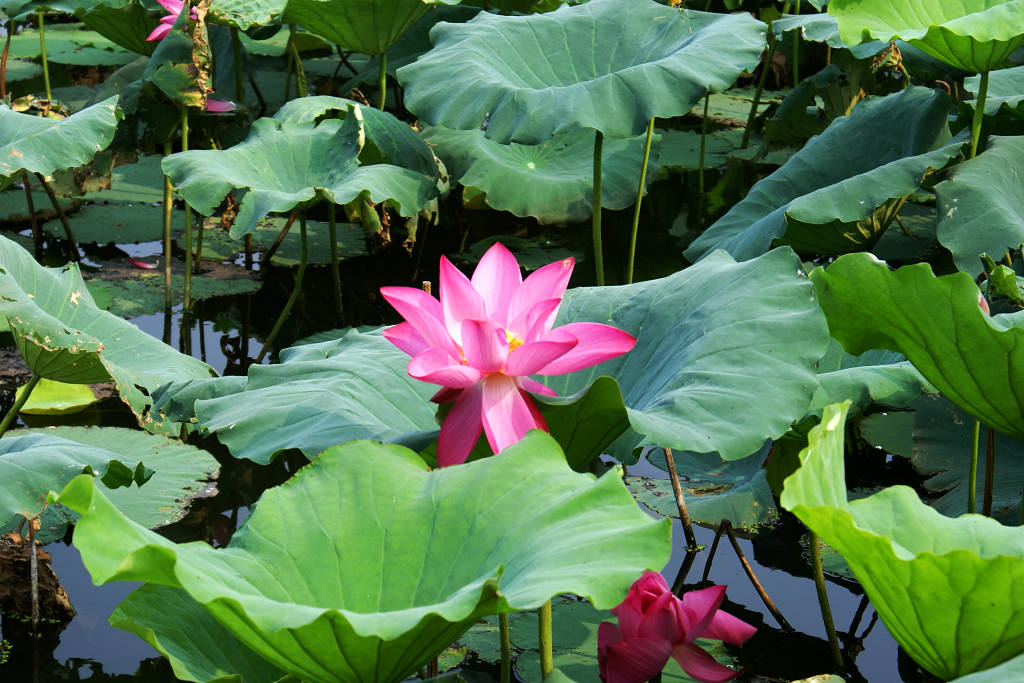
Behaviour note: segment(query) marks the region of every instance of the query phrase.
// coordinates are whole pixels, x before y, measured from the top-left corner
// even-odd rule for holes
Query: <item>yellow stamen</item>
[[[513,351],[524,344],[523,340],[511,332],[506,329],[506,338],[509,345],[509,352]]]

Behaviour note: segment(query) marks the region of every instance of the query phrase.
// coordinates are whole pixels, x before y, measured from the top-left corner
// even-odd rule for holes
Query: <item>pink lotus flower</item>
[[[736,645],[742,644],[756,632],[756,628],[729,614],[718,610],[724,598],[726,586],[715,586],[688,593],[681,600],[672,593],[662,575],[648,570],[631,587],[624,601],[611,611],[618,617],[618,626],[607,621],[600,624],[598,632],[598,656],[601,678],[604,683],[640,683],[657,676],[672,656],[687,674],[698,681],[719,682],[732,679],[738,672],[719,664],[704,650],[692,643],[698,637],[721,640]]]
[[[383,335],[397,347],[412,356],[407,369],[412,377],[444,387],[431,399],[438,403],[455,402],[442,425],[437,448],[440,466],[464,463],[483,430],[491,448],[496,453],[520,440],[532,428],[546,429],[546,423],[527,392],[556,396],[555,392],[527,375],[553,375],[577,371],[625,353],[635,345],[635,337],[606,324],[580,322],[551,329],[575,263],[572,257],[544,266],[523,280],[515,257],[498,242],[484,254],[470,280],[442,256],[440,271],[440,301],[420,290],[407,287],[382,287],[381,294],[406,320],[385,330]]]
[[[184,6],[184,0],[157,0],[157,2],[167,10],[169,14],[161,18],[159,24],[146,38],[147,41],[155,41],[162,40],[170,31],[181,12]]]

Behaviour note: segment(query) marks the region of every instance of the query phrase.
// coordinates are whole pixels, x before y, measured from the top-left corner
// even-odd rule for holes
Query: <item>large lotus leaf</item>
[[[274,25],[278,18],[284,10],[285,0],[216,0],[211,5],[208,17],[216,23],[234,27],[243,30]]]
[[[838,24],[835,18],[825,13],[800,15],[784,15],[771,23],[771,29],[777,38],[781,39],[786,31],[800,30],[800,37],[805,41],[826,43],[830,48],[849,49],[857,59],[861,59],[874,55],[887,47],[888,43],[880,41],[872,41],[860,44],[847,44],[840,38]]]
[[[619,459],[634,463],[633,449],[643,443],[702,453],[717,452],[726,460],[740,459],[759,449],[766,439],[780,437],[794,421],[803,417],[817,385],[813,367],[827,349],[827,329],[795,253],[783,247],[748,262],[736,262],[723,252],[716,252],[699,263],[665,278],[617,287],[578,288],[568,291],[555,325],[583,321],[608,323],[637,337],[636,348],[623,356],[575,373],[542,379],[560,394],[573,394],[603,374],[616,378],[622,390],[632,429],[615,442],[609,452]]]
[[[952,683],[1004,683],[1008,681],[1024,679],[1024,654],[1018,656],[992,668],[955,679]]]
[[[117,97],[112,97],[64,119],[58,120],[14,112],[5,105],[0,106],[0,189],[5,187],[24,171],[35,172],[48,176],[56,171],[75,167],[88,163],[98,151],[108,146],[112,139],[117,122],[122,116],[117,104]]]
[[[501,142],[542,143],[555,133],[581,127],[599,130],[609,137],[630,137],[644,133],[649,118],[681,116],[709,90],[718,92],[730,86],[741,72],[756,66],[764,46],[764,25],[744,13],[727,15],[675,9],[649,0],[594,0],[580,5],[562,7],[551,13],[520,16],[503,16],[482,12],[464,24],[438,23],[430,32],[435,48],[398,72],[409,109],[431,124],[460,129],[485,129],[486,136]]]
[[[274,115],[274,119],[285,123],[302,123],[316,120],[329,112],[342,114],[343,119],[350,111],[355,112],[366,142],[358,155],[362,164],[385,162],[410,169],[429,176],[438,176],[438,169],[431,150],[423,140],[408,124],[389,113],[347,99],[330,96],[309,96],[289,101]]]
[[[78,0],[74,12],[77,17],[90,28],[119,45],[138,54],[151,55],[159,43],[154,41],[147,41],[146,38],[153,29],[157,27],[158,22],[138,0],[104,0],[97,2]]]
[[[143,481],[137,476],[143,466],[150,476],[143,486],[112,488],[105,494],[124,515],[147,528],[155,528],[175,522],[184,517],[193,499],[212,495],[217,489],[210,483],[217,475],[219,466],[215,458],[206,452],[178,441],[136,430],[112,427],[59,427],[37,430],[22,430],[8,433],[0,442],[0,477],[3,493],[0,497],[0,534],[10,531],[25,513],[34,514],[41,510],[49,491],[58,490],[88,466],[110,486]],[[66,527],[76,516],[62,506],[48,506],[41,516],[41,528],[37,535],[43,543],[64,537]]]
[[[20,410],[20,414],[35,415],[68,415],[77,413],[94,404],[100,400],[89,385],[69,384],[41,378],[32,389],[29,397]],[[16,390],[16,397],[20,397],[29,386],[23,385]]]
[[[945,680],[997,665],[1024,651],[1024,527],[1004,527],[994,520],[974,514],[950,520],[921,502],[912,488],[895,485],[865,499],[847,501],[843,456],[845,404],[834,404],[823,411],[822,423],[811,430],[808,447],[800,453],[801,467],[785,481],[780,503],[845,558],[889,631],[905,650],[927,670]]]
[[[1003,106],[1014,111],[1019,116],[1024,116],[1024,66],[1013,67],[990,72],[983,112],[988,116],[996,115]],[[980,88],[981,75],[978,75],[964,79],[964,89],[972,93],[977,94]],[[976,108],[977,98],[963,102],[972,109]]]
[[[483,614],[535,608],[559,592],[582,595],[600,609],[615,606],[642,570],[664,565],[670,554],[668,521],[653,521],[636,507],[617,469],[600,479],[571,471],[552,437],[536,431],[495,457],[430,472],[413,452],[361,440],[330,449],[281,486],[268,491],[226,549],[216,550],[202,542],[178,545],[123,518],[86,476],[75,479],[57,499],[84,515],[76,527],[75,542],[94,581],[139,580],[183,588],[235,636],[273,664],[310,682],[359,681],[399,681],[444,649]]]
[[[407,376],[408,356],[378,334],[362,334],[351,330],[344,338],[283,350],[280,365],[250,366],[247,378],[228,377],[169,387],[157,394],[157,405],[184,421],[195,418],[202,433],[214,433],[234,456],[265,464],[283,451],[295,448],[311,458],[330,446],[363,437],[398,442],[424,432],[433,433],[439,428],[435,418],[436,406],[428,401],[438,387]]]
[[[361,130],[357,116],[348,116],[344,121],[328,120],[315,127],[312,123],[285,124],[269,119],[257,119],[245,141],[226,150],[196,150],[178,153],[165,158],[161,165],[176,189],[195,210],[204,215],[211,215],[226,195],[234,189],[246,189],[238,215],[231,229],[231,237],[238,238],[252,231],[258,220],[273,211],[282,212],[310,205],[322,197],[337,204],[345,204],[362,195],[374,203],[386,201],[403,216],[414,216],[437,192],[434,178],[390,164],[360,166],[357,158],[361,148]]]
[[[116,607],[109,619],[111,625],[139,636],[167,658],[177,678],[182,680],[206,682],[225,676],[237,676],[236,683],[272,683],[282,678],[284,673],[243,645],[183,589],[160,585],[147,584],[134,591]]]
[[[888,0],[831,0],[827,12],[837,20],[841,39],[850,46],[872,38],[886,42],[899,38],[952,66],[972,72],[982,72],[1000,68],[1011,53],[1024,43],[1024,0],[915,0],[911,2],[892,2]]]
[[[592,210],[594,132],[588,129],[579,129],[555,135],[538,145],[502,144],[488,138],[482,130],[466,131],[434,127],[424,130],[424,137],[432,144],[454,180],[485,192],[487,205],[521,217],[532,216],[542,224],[579,222],[590,218]],[[627,208],[636,201],[637,184],[643,157],[645,135],[632,138],[606,140],[602,152],[602,206],[614,210]],[[653,181],[658,168],[658,139],[652,142],[652,151],[648,166],[647,184]]]
[[[458,0],[288,0],[282,21],[300,24],[311,32],[323,37],[342,48],[368,54],[383,54],[407,30],[420,20],[436,3],[457,4]]]
[[[956,167],[952,178],[936,185],[939,220],[937,234],[939,240],[952,254],[958,269],[977,277],[984,269],[979,255],[986,252],[998,261],[1006,251],[1017,249],[1024,241],[1024,186],[1021,179],[1024,155],[1024,137],[993,137],[983,153]]]
[[[936,278],[927,264],[910,265],[893,272],[870,254],[852,254],[837,259],[827,270],[817,269],[811,274],[820,304],[828,320],[831,334],[851,353],[859,354],[870,349],[888,349],[902,353],[932,385],[977,419],[1017,439],[1024,438],[1024,406],[1017,388],[1024,379],[1024,332],[1009,315],[989,317],[978,307],[979,292],[971,276],[963,272]]]
[[[212,368],[198,360],[182,354],[142,331],[132,324],[97,307],[83,281],[76,263],[59,268],[46,268],[38,265],[30,253],[10,240],[0,237],[0,294],[4,301],[3,310],[25,362],[37,375],[58,381],[80,384],[114,380],[121,398],[126,402],[144,427],[152,431],[175,430],[153,411],[151,393],[166,382],[216,375]]]
[[[867,249],[877,241],[899,207],[899,200],[917,190],[924,175],[931,169],[940,168],[960,150],[956,143],[931,150],[947,126],[949,102],[945,94],[919,86],[877,100],[860,102],[849,116],[836,118],[823,133],[815,137],[771,175],[757,183],[745,197],[703,233],[684,253],[692,262],[718,247],[728,250],[736,259],[747,259],[765,252],[775,243],[786,243],[805,253],[838,254]]]
[[[851,412],[858,413],[872,403],[891,408],[906,406],[924,391],[933,390],[924,378],[901,354],[890,351],[870,350],[856,356],[845,352],[836,340],[830,339],[828,351],[818,364],[818,379],[820,386],[812,398],[810,412],[818,413],[828,404],[848,400],[852,401]]]

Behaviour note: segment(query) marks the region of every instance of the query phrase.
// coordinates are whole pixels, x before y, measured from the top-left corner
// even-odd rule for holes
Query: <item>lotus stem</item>
[[[0,423],[0,437],[4,434],[13,422],[28,399],[32,391],[41,379],[40,375],[34,374],[26,384],[20,395],[16,399],[10,410],[7,412]]]
[[[196,243],[195,256],[193,266],[193,272],[199,273],[201,269],[201,264],[203,244],[203,238],[205,230],[205,219],[201,218],[198,222],[198,230],[196,236]]]
[[[33,633],[38,633],[40,616],[38,577],[38,562],[35,538],[36,527],[39,523],[38,516],[28,520],[28,534],[29,552],[31,604],[31,621]]]
[[[7,31],[3,49],[0,53],[0,100],[5,100],[7,95],[6,90],[6,67],[12,36],[16,29],[14,19],[9,19],[6,27]]]
[[[699,152],[698,185],[699,197],[698,221],[702,227],[704,223],[705,191],[705,180],[704,175],[706,144],[707,128],[707,121],[709,105],[710,90],[705,95],[702,121],[701,126],[701,136]]]
[[[63,226],[69,244],[68,249],[69,258],[73,261],[79,261],[81,257],[78,250],[76,241],[71,230],[68,220],[52,188],[41,173],[35,173],[55,210]]]
[[[596,284],[602,287],[605,283],[603,261],[603,252],[601,226],[601,199],[602,177],[603,133],[599,129],[595,132],[593,162],[592,222],[592,233],[595,264]]]
[[[991,427],[987,427],[986,460],[986,466],[983,499],[982,510],[982,514],[986,516],[991,516],[993,499],[995,456],[995,432]]]
[[[500,683],[511,683],[511,646],[508,616],[505,612],[498,615],[499,625],[501,660]]]
[[[968,480],[968,489],[967,512],[974,513],[976,509],[976,490],[978,459],[979,450],[980,422],[976,419],[973,424],[972,435],[972,441],[970,454]]]
[[[809,531],[810,552],[818,601],[829,642],[830,650],[835,666],[839,669],[843,668],[844,662],[829,602],[822,563],[819,538],[813,531]]]
[[[49,74],[48,69],[48,62],[45,41],[44,18],[44,11],[39,9],[37,13],[38,21],[39,39],[44,82],[45,97],[47,102],[51,102],[51,91]]]
[[[254,262],[253,257],[253,249],[252,234],[246,234],[244,238],[244,259],[245,269],[252,271]]]
[[[541,607],[538,613],[538,629],[540,662],[542,678],[546,678],[554,668],[553,663],[552,611],[552,603],[549,598]]]
[[[746,148],[749,144],[753,123],[756,117],[757,111],[764,88],[766,84],[767,76],[778,40],[772,31],[769,23],[769,38],[762,66],[762,70],[760,74],[741,143],[741,148]]]
[[[663,448],[672,487],[677,507],[687,543],[688,550],[695,550],[697,546],[697,542],[695,537],[678,476],[673,457],[672,452],[670,448]]]
[[[300,236],[300,262],[296,276],[293,290],[273,327],[267,337],[255,361],[258,365],[263,360],[297,300],[302,290],[303,279],[308,259],[307,234],[305,216],[304,212],[299,212]]]
[[[308,96],[308,91],[307,84],[301,59],[294,39],[295,25],[291,23],[290,28],[291,35],[288,42],[291,53],[296,75],[296,93],[298,97],[304,97]]]
[[[387,80],[387,62],[386,53],[380,53],[380,59],[378,79],[379,96],[378,108],[383,111],[385,109]]]
[[[724,529],[737,556],[746,574],[766,607],[783,629],[790,632],[794,631],[793,627],[789,624],[757,578],[741,549],[733,532],[731,522],[727,519],[723,519],[720,524]]]
[[[185,267],[183,293],[183,308],[186,315],[191,308],[191,285],[193,264],[192,241],[192,214],[187,201],[184,207],[184,215],[185,233],[184,237],[185,261]],[[183,106],[181,120],[181,145],[182,151],[187,151],[189,143],[189,131],[188,108]]]
[[[654,129],[655,120],[652,116],[648,124],[636,199],[634,211],[627,265],[626,283],[631,284],[633,280],[636,244],[642,200],[646,183],[646,177]]]
[[[799,83],[799,66],[798,62],[799,50],[799,44],[801,31],[796,31],[794,35],[792,57],[792,66],[793,88]],[[800,14],[800,0],[795,0],[794,12],[795,16]]]
[[[331,272],[335,303],[335,307],[336,323],[340,325],[343,314],[340,272],[338,258],[336,216],[336,206],[332,200],[328,206],[328,221],[330,246]]]
[[[235,96],[236,101],[240,104],[244,104],[245,100],[244,73],[242,63],[242,54],[241,45],[238,28],[233,26],[231,30]]]
[[[261,263],[268,263],[273,256],[276,253],[293,224],[299,211],[291,211],[285,225],[279,233],[275,240],[262,259]],[[245,235],[249,240],[251,246],[251,235]]]
[[[171,262],[172,258],[171,247],[172,193],[172,187],[169,176],[164,176],[163,198],[162,231],[164,270],[164,280],[165,290],[164,305],[165,313],[170,313],[172,306],[172,281]],[[169,156],[172,152],[171,142],[164,142],[164,157]]]
[[[979,88],[975,102],[975,109],[972,120],[971,129],[971,145],[969,158],[974,159],[977,153],[981,131],[988,86],[989,74],[988,70],[981,73]]]
[[[42,233],[36,215],[28,173],[23,173],[23,183],[32,232],[36,258],[41,255],[43,247]]]

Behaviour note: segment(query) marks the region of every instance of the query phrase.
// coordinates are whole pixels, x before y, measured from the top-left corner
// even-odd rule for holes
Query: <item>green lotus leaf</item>
[[[286,123],[303,123],[316,120],[330,112],[342,114],[341,118],[345,118],[350,110],[355,112],[366,140],[359,154],[361,164],[388,163],[416,171],[424,175],[438,177],[438,168],[430,148],[410,126],[390,113],[362,105],[352,100],[329,96],[310,96],[292,100],[286,104],[274,115],[274,119]]]
[[[90,28],[120,46],[142,55],[151,55],[160,43],[153,41],[147,41],[146,38],[159,23],[138,0],[76,0],[74,14]]]
[[[887,0],[832,0],[828,6],[828,12],[838,23],[840,37],[846,44],[855,45],[872,38],[886,42],[899,38],[952,66],[972,72],[990,71],[1002,67],[1010,54],[1024,43],[1024,0],[960,0],[956,2],[941,0],[921,0],[911,3],[894,3]]]
[[[157,241],[161,240],[163,210],[162,206],[112,203],[86,206],[76,212],[71,220],[76,240],[81,243],[112,244],[126,244]],[[43,231],[59,239],[65,236],[63,223],[55,217],[42,224]],[[183,223],[183,212],[176,211],[172,223]]]
[[[217,0],[210,5],[209,18],[219,24],[230,26],[244,31],[253,28],[275,25],[284,9],[285,0]]]
[[[195,210],[209,216],[232,189],[246,189],[239,213],[231,229],[231,237],[238,238],[252,231],[258,220],[273,211],[281,212],[308,206],[323,198],[338,204],[345,204],[362,195],[374,203],[385,201],[403,216],[413,216],[437,194],[435,179],[412,170],[388,164],[359,165],[358,157],[361,147],[361,129],[357,116],[348,116],[344,121],[330,120],[318,124],[285,124],[269,119],[257,119],[245,141],[226,150],[197,150],[178,153],[165,158],[161,165],[176,189]]]
[[[210,483],[217,475],[219,466],[215,458],[196,447],[141,431],[114,427],[59,427],[36,430],[11,431],[0,440],[0,534],[13,530],[23,515],[38,513],[43,507],[48,492],[59,489],[88,468],[110,488],[105,494],[121,512],[137,523],[149,528],[164,526],[182,519],[194,499],[217,493]],[[41,528],[37,535],[43,543],[64,537],[67,525],[77,517],[60,505],[46,507],[41,516]]]
[[[785,32],[799,29],[801,38],[806,41],[824,43],[833,48],[849,49],[857,59],[862,59],[876,54],[888,46],[887,42],[873,41],[857,44],[847,44],[840,38],[837,19],[825,13],[801,15],[784,15],[771,23],[771,29],[777,38],[782,39]]]
[[[86,476],[77,478],[56,499],[84,515],[76,527],[75,542],[94,581],[141,580],[184,589],[238,639],[274,665],[309,682],[400,681],[447,646],[484,614],[536,608],[560,592],[582,595],[600,609],[615,606],[642,570],[664,565],[670,553],[668,521],[655,521],[639,510],[622,483],[619,469],[600,479],[571,471],[552,437],[536,431],[493,458],[430,472],[414,453],[398,447],[358,441],[329,449],[282,486],[268,490],[226,549],[216,550],[201,542],[178,545],[125,519]]]
[[[1016,679],[1024,678],[1024,655],[1019,655],[995,667],[957,678],[950,683],[1002,683]]]
[[[759,449],[766,439],[781,436],[794,421],[803,417],[817,385],[813,367],[826,351],[828,340],[825,323],[795,254],[790,249],[776,249],[754,260],[738,263],[723,252],[716,252],[695,265],[664,278],[618,287],[579,288],[568,291],[555,325],[583,321],[606,323],[626,331],[638,338],[635,348],[623,356],[575,373],[541,378],[560,394],[573,394],[603,374],[615,378],[621,388],[632,429],[615,442],[609,452],[621,460],[635,463],[634,448],[645,443],[700,453],[717,452],[726,460],[740,459]]]
[[[1021,159],[1024,154],[1024,137],[993,137],[983,153],[957,166],[951,178],[936,185],[939,221],[937,231],[939,242],[951,252],[958,269],[977,277],[984,269],[980,256],[984,252],[999,260],[1005,252],[1018,248],[1024,241],[1024,192],[1021,185]]]
[[[76,263],[60,268],[46,268],[38,265],[30,253],[10,240],[0,237],[0,294],[4,301],[4,311],[22,357],[33,372],[48,379],[77,384],[114,380],[119,394],[145,428],[154,431],[175,430],[175,425],[165,423],[161,415],[153,414],[151,393],[169,381],[212,376],[216,373],[205,363],[180,353],[126,321],[98,308],[83,281]]]
[[[764,46],[764,25],[744,13],[727,15],[675,9],[649,0],[594,0],[577,6],[565,6],[546,14],[503,16],[483,12],[464,24],[438,23],[430,33],[435,48],[398,72],[408,108],[428,123],[458,129],[483,129],[488,138],[504,143],[540,144],[557,133],[583,127],[599,130],[609,137],[634,137],[644,132],[650,117],[677,117],[687,112],[708,90],[720,91],[730,86],[742,71],[756,66]]]
[[[990,72],[984,107],[985,116],[995,116],[1003,106],[1015,112],[1018,117],[1024,117],[1024,66],[1013,67]],[[980,74],[964,79],[964,89],[976,95],[980,88]],[[976,98],[963,102],[972,110],[977,106]]]
[[[901,354],[890,351],[870,350],[856,356],[846,353],[836,340],[830,339],[828,350],[818,365],[818,379],[820,386],[812,398],[810,411],[817,414],[827,405],[845,400],[851,400],[851,412],[856,414],[872,403],[892,408],[906,406],[925,391],[934,391],[918,371]]]
[[[46,379],[40,379],[31,392],[28,399],[21,409],[21,414],[38,415],[66,415],[78,413],[99,400],[88,385],[67,384]],[[20,397],[27,385],[17,388],[16,397]]]
[[[455,180],[485,192],[488,206],[522,217],[532,216],[542,224],[579,222],[588,219],[592,213],[593,159],[594,132],[585,128],[557,134],[538,145],[502,144],[487,138],[482,130],[465,131],[434,127],[424,129],[424,135]],[[614,210],[623,209],[633,205],[636,199],[637,182],[643,157],[645,135],[626,139],[609,139],[604,143],[602,160],[602,206]],[[658,140],[656,135],[648,167],[647,185],[653,181],[658,168]]]
[[[236,638],[183,589],[147,583],[134,591],[116,607],[109,619],[111,625],[139,636],[167,658],[177,678],[189,681],[211,681],[223,676],[237,676],[236,683],[273,683],[285,676],[283,672],[238,642]]]
[[[657,129],[662,140],[659,164],[662,171],[695,171],[700,169],[700,152],[702,137],[699,131],[684,131],[673,129]],[[703,137],[704,145],[704,168],[708,169],[723,166],[728,160],[730,153],[740,147],[744,131],[737,129],[727,129],[709,133]]]
[[[90,277],[86,282],[89,291],[99,307],[123,318],[129,318],[160,313],[165,309],[165,286],[162,272],[150,270],[139,270],[130,265],[121,267],[110,265],[101,277]],[[256,293],[262,284],[241,266],[224,265],[214,267],[212,272],[193,276],[191,282],[191,297],[194,302],[223,296]],[[182,301],[184,293],[184,273],[173,273],[171,281],[172,300]]]
[[[6,66],[6,82],[13,83],[32,79],[42,75],[42,67],[34,62],[18,59],[8,59]]]
[[[780,503],[845,558],[889,631],[913,659],[936,676],[948,680],[1000,664],[1024,651],[1024,598],[1017,589],[1024,584],[1024,528],[1005,526],[977,514],[948,519],[920,501],[913,488],[895,485],[862,500],[847,500],[843,455],[845,404],[834,404],[824,409],[821,424],[810,430],[809,446],[800,453],[801,467],[786,480]]]
[[[460,0],[288,0],[284,12],[283,21],[298,24],[344,49],[369,54],[383,54],[407,30],[415,24],[436,4],[457,4]]]
[[[88,163],[99,150],[107,147],[113,138],[115,128],[122,115],[117,106],[117,97],[111,97],[63,120],[58,120],[14,112],[5,105],[0,105],[0,189],[6,187],[18,176],[26,171],[49,176],[58,170],[68,169]]]
[[[435,405],[428,401],[438,387],[407,376],[408,356],[378,334],[363,334],[353,330],[340,339],[282,350],[280,365],[250,366],[247,378],[229,377],[169,386],[156,395],[157,405],[184,422],[194,418],[203,434],[215,434],[234,456],[266,465],[284,450],[298,449],[311,459],[329,446],[360,438],[417,443],[430,440],[419,435],[436,433]]]
[[[831,334],[851,353],[859,354],[870,349],[887,349],[902,353],[933,386],[977,419],[1014,438],[1024,438],[1024,406],[1017,390],[1024,372],[1024,332],[1009,315],[989,317],[978,307],[979,292],[971,276],[963,272],[936,278],[927,264],[908,266],[893,271],[869,254],[853,254],[838,258],[827,270],[816,269],[811,275],[820,304],[828,320]]]
[[[922,87],[913,87],[881,99],[859,103],[850,115],[835,119],[823,133],[815,137],[771,175],[757,183],[745,197],[696,239],[684,253],[693,262],[715,249],[725,249],[738,259],[747,259],[765,252],[774,244],[788,244],[800,252],[832,255],[868,249],[878,240],[906,197],[919,188],[922,179],[930,170],[942,167],[959,152],[959,142],[932,149],[946,129],[949,103],[944,94]]]

